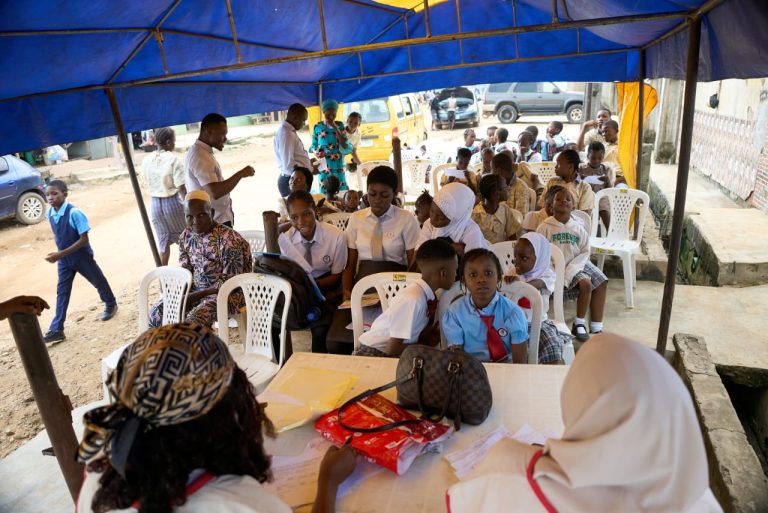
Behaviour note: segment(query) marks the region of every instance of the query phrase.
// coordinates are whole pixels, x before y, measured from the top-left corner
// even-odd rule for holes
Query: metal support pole
[[[592,114],[593,104],[593,83],[589,82],[586,86],[585,91],[585,100],[583,113],[582,118],[582,124],[588,120],[594,119]]]
[[[83,465],[77,462],[75,457],[79,443],[72,427],[71,404],[60,388],[55,375],[47,349],[44,344],[38,320],[33,314],[14,314],[9,319],[12,334],[41,417],[66,483],[74,502],[80,491],[84,474]]]
[[[680,150],[669,252],[656,349],[661,355],[665,355],[674,296],[677,269],[680,253],[691,151],[696,91],[697,86],[701,25],[701,19],[697,17],[689,21],[689,38],[682,122]]]
[[[233,42],[237,60],[238,64],[242,62],[241,57],[237,35],[230,0],[226,0],[227,11],[231,29]]]
[[[401,140],[397,137],[393,137],[392,140],[393,164],[398,180],[398,188],[397,193],[402,193],[404,189],[403,186],[402,158],[401,155]]]
[[[323,89],[323,83],[321,82],[319,83],[318,84],[318,107],[322,110],[322,104],[324,100]],[[321,111],[320,114],[322,119],[323,112]]]
[[[431,27],[429,13],[429,5],[428,0],[424,0],[423,2],[424,6],[424,15],[426,32],[426,36],[427,38],[431,37]]]
[[[648,181],[641,178],[643,159],[642,160],[643,153],[644,109],[644,100],[645,70],[645,50],[640,49],[639,54],[639,65],[638,86],[639,90],[638,103],[638,118],[637,122],[638,126],[637,154],[636,157],[636,171],[635,175],[637,188],[641,189],[640,184]]]
[[[323,51],[328,49],[327,43],[326,30],[324,16],[323,4],[323,0],[318,0],[318,5],[319,17],[321,29],[321,35],[322,39]]]
[[[160,267],[162,264],[151,228],[149,219],[139,184],[130,149],[129,142],[123,124],[114,92],[110,87],[106,91],[114,119],[120,144],[122,145],[131,182],[145,231],[156,266]]]
[[[278,213],[270,211],[266,211],[262,213],[265,237],[265,247],[267,252],[279,254],[280,250],[278,243],[278,235],[279,237],[278,228]]]

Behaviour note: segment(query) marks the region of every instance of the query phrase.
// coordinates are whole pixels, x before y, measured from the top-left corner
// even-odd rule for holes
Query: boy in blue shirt
[[[46,188],[46,196],[51,207],[48,212],[48,217],[57,247],[58,251],[49,254],[44,258],[51,263],[58,263],[58,276],[56,313],[48,331],[43,338],[45,342],[51,344],[65,340],[64,326],[74,278],[78,272],[89,281],[97,290],[101,299],[106,305],[100,319],[106,321],[114,317],[118,307],[113,293],[103,273],[95,261],[88,237],[90,227],[84,213],[67,202],[68,191],[66,183],[60,180],[52,180]]]

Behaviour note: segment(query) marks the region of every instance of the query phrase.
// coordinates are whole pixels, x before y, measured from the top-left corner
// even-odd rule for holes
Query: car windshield
[[[357,112],[361,114],[363,123],[372,123],[389,121],[389,112],[385,98],[380,98],[371,100],[347,103],[344,108],[348,113]]]

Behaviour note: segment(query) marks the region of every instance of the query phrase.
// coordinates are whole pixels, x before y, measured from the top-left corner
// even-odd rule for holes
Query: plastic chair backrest
[[[591,233],[591,229],[592,219],[589,214],[581,210],[573,210],[571,214],[572,217],[576,218],[582,222],[587,233]]]
[[[391,167],[391,162],[384,160],[374,160],[370,161],[363,162],[358,166],[357,171],[359,174],[360,172],[362,177],[367,177],[368,173],[374,168],[380,166],[384,166]]]
[[[528,163],[533,173],[537,174],[542,185],[546,186],[548,181],[556,176],[555,169],[555,162],[549,161],[542,161],[544,162],[532,163]]]
[[[403,189],[406,194],[418,196],[426,186],[426,180],[427,174],[433,162],[427,160],[418,160],[412,159],[402,161],[403,179]]]
[[[608,197],[610,204],[610,211],[611,221],[606,234],[603,238],[610,240],[631,240],[630,234],[634,231],[631,221],[634,208],[638,201],[643,201],[640,210],[638,224],[638,233],[636,241],[641,241],[643,236],[644,224],[649,208],[649,195],[640,190],[625,188],[607,188],[599,191],[594,198],[596,207],[603,197]],[[597,228],[599,224],[599,213],[598,208],[594,208],[592,214],[592,227],[590,233],[591,237],[597,238]]]
[[[563,297],[563,293],[565,285],[564,280],[564,273],[565,267],[564,260],[564,256],[561,250],[555,245],[550,242],[551,255],[551,259],[556,276],[555,286],[554,291],[550,299],[552,303],[554,316],[555,321],[564,325],[565,323],[564,316]]]
[[[238,230],[238,233],[248,242],[251,249],[251,253],[254,255],[266,251],[266,240],[264,231],[260,230]]]
[[[453,302],[464,294],[460,286],[460,282],[456,281],[449,290],[443,291],[439,299],[436,315],[437,321],[441,323],[443,317],[450,307]],[[447,341],[444,335],[441,324],[440,332],[441,340],[441,349],[447,349]]]
[[[500,261],[503,273],[506,273],[510,269],[514,267],[514,253],[515,241],[505,241],[492,244],[488,247],[497,257]]]
[[[362,307],[361,302],[363,294],[369,289],[375,288],[380,300],[382,311],[386,311],[389,306],[389,302],[402,290],[408,285],[421,277],[420,273],[407,273],[409,272],[395,273],[388,272],[386,273],[378,273],[370,275],[359,280],[354,286],[351,295],[351,310],[354,338],[354,346],[356,350],[360,345],[359,338],[364,332]]]
[[[538,356],[539,342],[542,320],[542,315],[543,305],[540,292],[535,288],[527,283],[518,280],[510,284],[502,282],[501,293],[516,304],[519,299],[523,297],[527,298],[531,306],[532,314],[529,332],[528,353],[528,364],[538,364]]]
[[[186,308],[187,295],[192,285],[193,275],[186,269],[181,267],[167,266],[163,266],[153,269],[143,277],[139,286],[138,299],[138,333],[141,334],[149,328],[148,307],[148,297],[150,284],[157,279],[160,283],[163,302],[163,312],[162,325],[181,322]]]
[[[346,229],[347,225],[352,214],[348,212],[339,212],[337,213],[332,213],[326,214],[322,216],[321,221],[327,223],[331,224],[342,230],[342,231]]]
[[[477,163],[471,163],[468,168],[471,171],[477,174],[481,173],[481,172],[483,168],[483,164],[484,163],[481,162]]]
[[[432,181],[433,197],[437,195],[438,192],[441,187],[441,181],[447,169],[455,168],[455,164],[447,163],[433,166],[432,171],[432,175],[431,179]]]
[[[286,324],[292,296],[292,290],[290,282],[280,277],[256,273],[244,273],[229,279],[220,288],[217,297],[217,318],[219,322],[219,337],[228,344],[228,297],[236,289],[241,288],[245,299],[246,311],[246,334],[244,342],[245,353],[256,353],[275,361],[274,344],[272,337],[272,323],[279,295],[284,294],[283,308],[281,317],[280,346],[278,365],[282,366],[285,353],[286,331]]]

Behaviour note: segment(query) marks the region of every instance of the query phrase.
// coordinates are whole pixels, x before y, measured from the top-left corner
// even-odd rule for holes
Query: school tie
[[[487,333],[486,340],[492,362],[497,362],[505,360],[508,354],[505,348],[501,337],[498,331],[493,327],[494,315],[481,315],[478,310],[478,314],[481,320],[487,328]]]
[[[311,251],[312,245],[315,241],[308,241],[304,240],[306,241],[302,241],[305,250],[304,257],[306,261],[309,265],[311,267],[313,266],[312,255]]]
[[[383,261],[384,259],[383,241],[382,222],[380,217],[377,217],[376,223],[373,232],[371,239],[371,255],[373,261]]]
[[[432,300],[427,300],[428,312],[428,327],[434,324],[436,312],[438,306],[438,302],[437,298]]]

